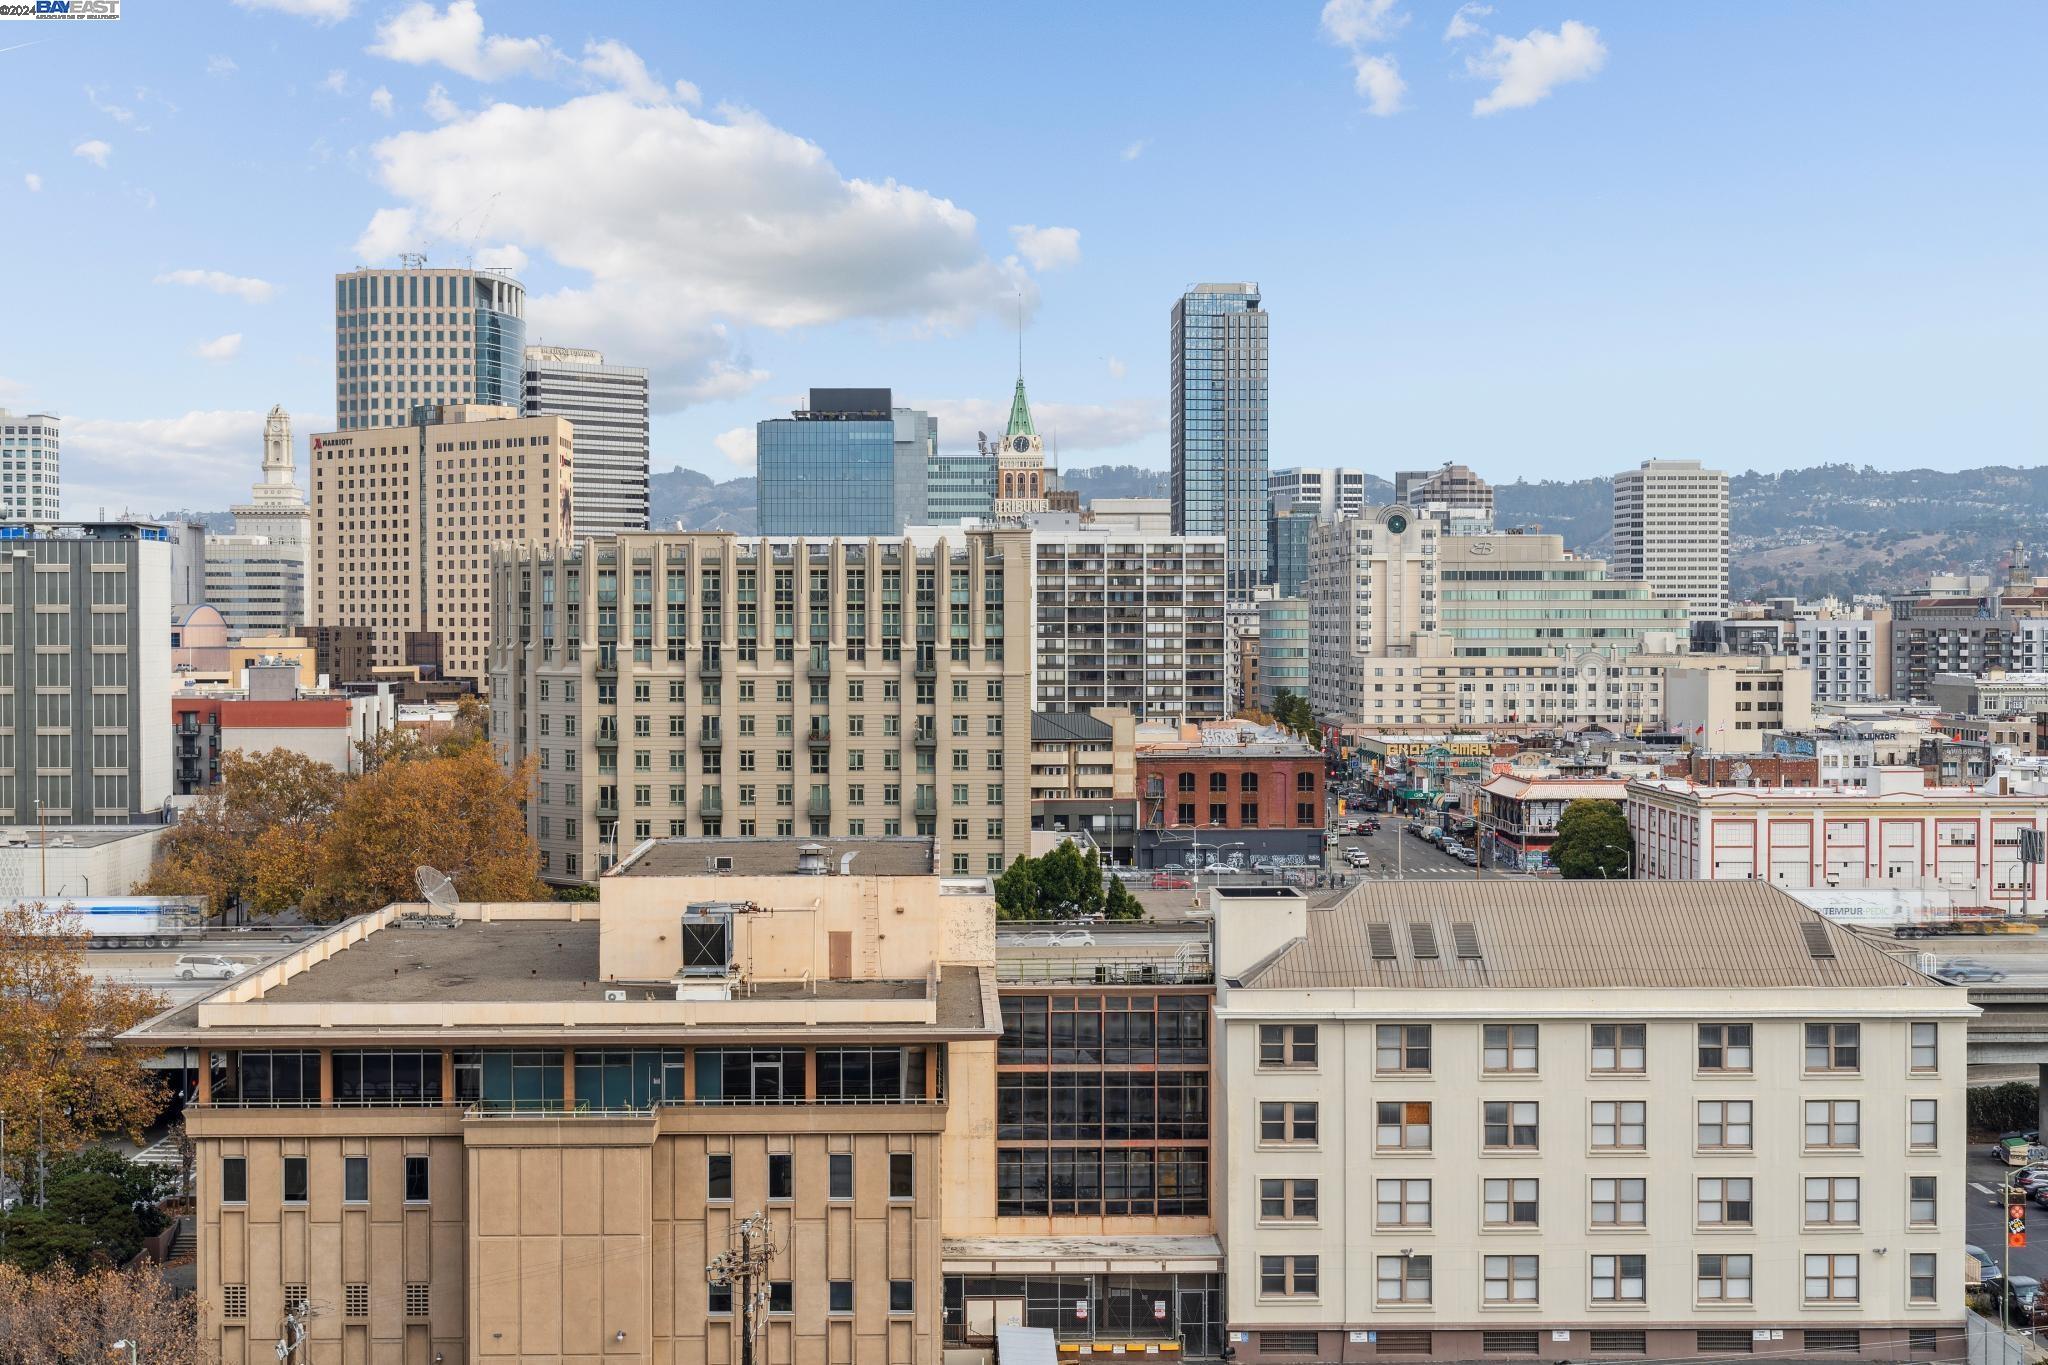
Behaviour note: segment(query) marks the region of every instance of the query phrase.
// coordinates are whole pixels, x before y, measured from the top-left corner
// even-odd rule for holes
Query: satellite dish
[[[452,878],[430,866],[416,867],[415,879],[424,899],[437,910],[450,915],[455,915],[460,903]]]

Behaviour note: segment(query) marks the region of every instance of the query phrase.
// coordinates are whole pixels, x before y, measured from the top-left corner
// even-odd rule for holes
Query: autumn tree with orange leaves
[[[7,1365],[77,1365],[81,1362],[115,1362],[107,1349],[116,1341],[134,1342],[135,1358],[147,1365],[209,1365],[218,1355],[201,1345],[196,1300],[175,1290],[158,1267],[146,1261],[129,1270],[101,1269],[81,1275],[62,1262],[34,1276],[0,1263],[0,1363]],[[124,1365],[129,1356],[123,1350],[117,1358]]]
[[[222,756],[222,784],[199,800],[161,839],[150,876],[136,889],[140,895],[205,896],[209,912],[219,914],[239,905],[269,912],[298,905],[317,858],[318,846],[342,797],[345,778],[330,765],[287,749],[251,753],[233,749]]]

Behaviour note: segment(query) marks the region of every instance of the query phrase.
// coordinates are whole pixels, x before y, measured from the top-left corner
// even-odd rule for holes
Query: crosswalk
[[[176,1141],[172,1136],[165,1136],[136,1154],[132,1160],[139,1164],[176,1168],[182,1165]]]

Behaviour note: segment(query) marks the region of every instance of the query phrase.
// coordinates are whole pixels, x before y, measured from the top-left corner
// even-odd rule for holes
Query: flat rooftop
[[[655,839],[639,846],[607,876],[702,876],[710,872],[742,876],[797,875],[804,870],[800,863],[815,854],[827,875],[886,876],[937,876],[935,841],[927,837],[808,839],[766,837],[721,839]]]

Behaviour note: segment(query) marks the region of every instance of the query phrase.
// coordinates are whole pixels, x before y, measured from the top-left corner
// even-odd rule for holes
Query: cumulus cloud
[[[655,372],[657,401],[667,410],[691,401],[741,394],[763,379],[742,352],[743,328],[791,329],[855,321],[898,323],[925,330],[964,325],[988,313],[1008,317],[1019,293],[1032,305],[1036,291],[1022,264],[993,259],[982,244],[974,215],[939,195],[892,181],[843,177],[819,146],[742,109],[701,116],[676,100],[652,102],[610,90],[542,108],[499,103],[431,129],[398,133],[373,147],[377,178],[398,203],[379,211],[356,246],[362,259],[373,262],[432,241],[467,244],[476,231],[477,206],[491,200],[491,233],[582,277],[581,282],[529,299],[530,327],[643,358]]]
[[[1396,10],[1397,0],[1326,0],[1320,19],[1323,32],[1331,41],[1348,46],[1385,41],[1407,22],[1407,17]]]
[[[524,270],[529,261],[528,255],[515,244],[501,244],[483,248],[476,253],[475,262],[479,268],[508,270],[516,274]]]
[[[322,24],[332,24],[351,17],[354,0],[233,0],[241,8],[254,11],[269,11],[310,19]]]
[[[1497,82],[1492,90],[1474,103],[1473,114],[1487,115],[1505,110],[1528,107],[1548,97],[1558,85],[1589,79],[1604,66],[1608,51],[1593,27],[1568,19],[1555,34],[1537,28],[1519,40],[1497,35],[1485,55],[1468,58],[1468,70],[1474,75]]]
[[[1472,0],[1467,0],[1454,13],[1443,35],[1446,42],[1454,42],[1484,34],[1485,30],[1475,21],[1493,13],[1492,7]]]
[[[34,172],[24,173],[23,183],[30,192],[40,192],[43,187],[42,177]]]
[[[86,159],[98,167],[105,168],[112,151],[110,144],[100,139],[92,139],[80,143],[73,148],[73,155]]]
[[[1400,75],[1394,57],[1381,55],[1355,54],[1354,59],[1354,85],[1357,93],[1366,99],[1368,112],[1376,116],[1386,117],[1401,111],[1406,84]]]
[[[345,91],[348,83],[348,74],[346,70],[341,68],[330,69],[320,84],[321,88],[331,93],[339,95]]]
[[[636,99],[654,103],[662,102],[670,97],[670,90],[650,73],[644,61],[633,49],[616,40],[587,42],[578,68],[600,87],[615,88]],[[687,82],[679,82],[678,97],[693,106],[701,98],[694,87]]]
[[[202,288],[217,294],[236,296],[250,303],[266,303],[275,293],[275,285],[259,278],[235,276],[219,270],[180,269],[156,275],[154,282],[158,284],[169,284]]]
[[[1035,270],[1046,271],[1076,264],[1080,257],[1079,230],[1071,227],[1038,227],[1034,225],[1012,226],[1010,232],[1018,251]]]
[[[1034,424],[1050,443],[1056,430],[1063,457],[1124,448],[1165,432],[1167,423],[1163,402],[1155,398],[1136,398],[1104,404],[1032,403]],[[930,412],[938,422],[942,450],[973,451],[976,432],[1000,432],[1008,421],[1009,397],[990,400],[970,399],[918,400],[911,404]]]
[[[137,420],[113,420],[67,416],[64,425],[64,491],[68,512],[152,515],[170,507],[220,508],[242,499],[261,458],[264,411],[190,411],[178,416]],[[293,413],[299,431],[321,431],[331,428],[330,418]]]
[[[426,113],[437,122],[450,122],[463,116],[463,111],[449,95],[445,88],[437,82],[430,89],[423,103],[423,107]]]
[[[757,459],[757,428],[749,425],[729,429],[713,438],[713,443],[724,458],[742,474],[751,474],[755,471]]]
[[[489,82],[520,74],[545,75],[560,58],[547,37],[525,38],[486,34],[483,20],[473,0],[454,0],[442,11],[428,0],[418,0],[379,25],[376,42],[368,50],[374,55],[413,65],[439,65],[475,80]]]
[[[239,69],[237,63],[229,56],[222,54],[213,54],[208,57],[205,70],[207,75],[213,77],[224,77],[232,75]]]
[[[394,98],[388,88],[380,85],[369,95],[369,102],[372,108],[381,115],[388,118],[394,114]]]
[[[1140,138],[1129,143],[1121,150],[1121,158],[1126,161],[1134,161],[1140,158],[1149,146],[1150,139]]]
[[[200,358],[214,362],[223,362],[234,358],[240,353],[243,337],[241,333],[229,333],[216,338],[199,343],[196,348],[196,353]]]

